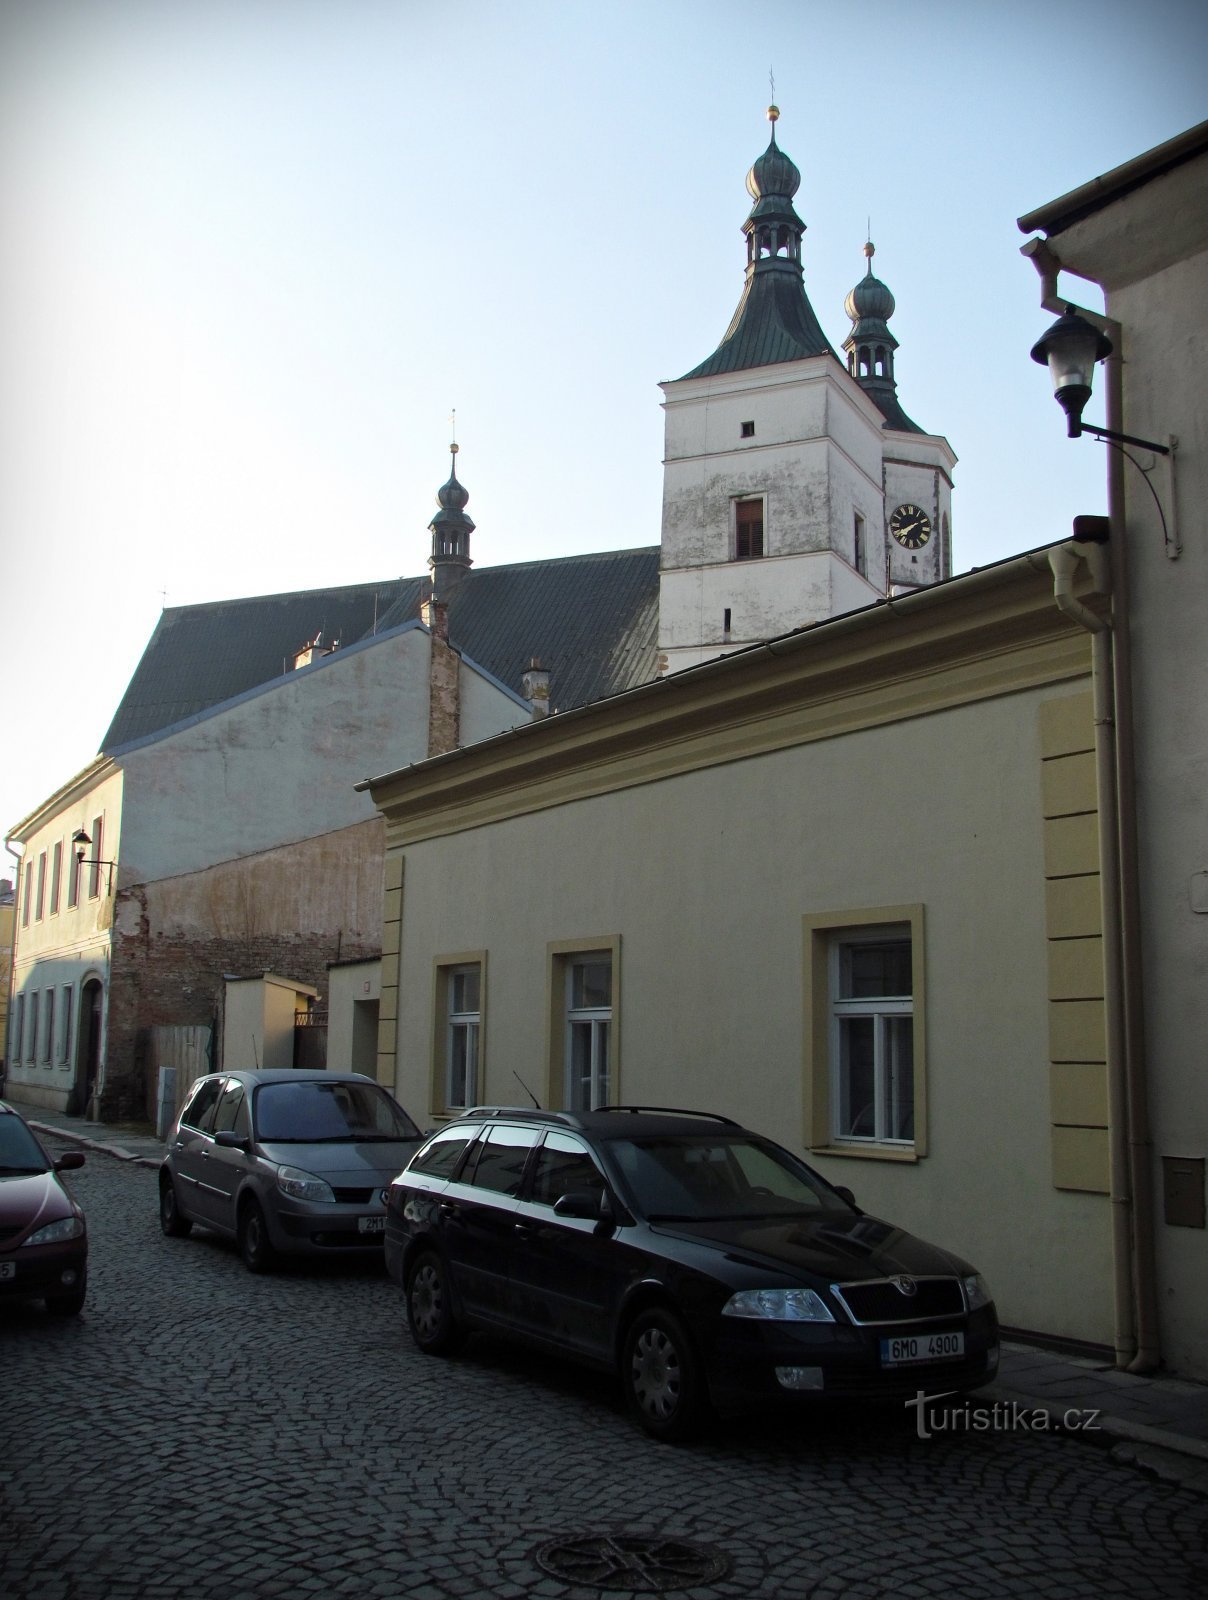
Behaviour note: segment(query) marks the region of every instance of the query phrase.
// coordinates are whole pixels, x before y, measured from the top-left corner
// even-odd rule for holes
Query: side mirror
[[[606,1192],[598,1194],[586,1190],[568,1192],[559,1198],[554,1205],[554,1212],[556,1216],[594,1221],[609,1221],[613,1219],[613,1208]]]
[[[857,1210],[861,1209],[857,1205],[853,1191],[846,1186],[840,1185],[834,1185],[833,1187],[836,1194],[847,1203]]]
[[[247,1136],[239,1134],[231,1130],[224,1130],[214,1134],[214,1142],[217,1147],[228,1149],[247,1149],[249,1142]]]
[[[77,1150],[66,1152],[54,1159],[53,1168],[55,1172],[75,1170],[84,1167],[86,1158],[84,1152]]]

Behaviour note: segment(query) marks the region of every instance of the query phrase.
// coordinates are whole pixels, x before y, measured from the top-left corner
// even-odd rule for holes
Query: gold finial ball
[[[866,258],[870,259],[875,253],[875,247],[872,241],[868,240],[863,247],[863,252]]]
[[[767,108],[767,120],[773,124],[779,119],[780,113],[779,109],[774,103]]]
[[[456,455],[459,451],[459,447],[457,443],[453,442],[450,447],[452,455]]]

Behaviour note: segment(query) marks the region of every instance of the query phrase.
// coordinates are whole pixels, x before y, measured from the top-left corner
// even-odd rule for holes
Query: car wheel
[[[77,1283],[70,1289],[56,1294],[44,1296],[47,1311],[56,1316],[76,1316],[81,1312],[85,1302],[87,1286],[86,1272],[81,1272]]]
[[[672,1443],[688,1439],[698,1430],[706,1410],[706,1394],[699,1363],[689,1336],[680,1321],[669,1309],[655,1308],[640,1314],[632,1324],[625,1339],[622,1363],[622,1379],[627,1403],[640,1425],[653,1436]]]
[[[465,1334],[455,1319],[450,1301],[446,1270],[443,1261],[435,1252],[427,1251],[418,1256],[407,1278],[406,1289],[407,1318],[412,1337],[420,1350],[427,1354],[442,1355],[453,1353],[463,1341]]]
[[[163,1234],[168,1237],[176,1238],[188,1236],[192,1229],[192,1222],[181,1214],[174,1183],[170,1176],[164,1174],[160,1180],[160,1223]]]
[[[261,1206],[254,1200],[248,1199],[240,1209],[237,1228],[237,1243],[242,1258],[250,1273],[261,1274],[270,1271],[275,1263],[275,1255]]]

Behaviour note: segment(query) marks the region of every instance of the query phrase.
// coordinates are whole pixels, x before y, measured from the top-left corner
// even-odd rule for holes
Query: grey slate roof
[[[717,351],[683,377],[687,379],[717,375],[826,354],[839,358],[825,336],[803,286],[800,265],[782,259],[760,260],[749,271],[743,292],[730,325]]]
[[[656,669],[659,547],[651,547],[474,569],[449,601],[450,640],[463,653],[516,692],[533,656],[552,671],[551,704],[562,710],[617,692],[653,677]],[[295,654],[318,635],[346,646],[417,617],[429,587],[426,576],[369,584],[222,601],[164,610],[103,740],[100,750],[109,752],[285,675]]]

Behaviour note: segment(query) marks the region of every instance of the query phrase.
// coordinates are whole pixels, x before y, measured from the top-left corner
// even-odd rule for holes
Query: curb
[[[91,1152],[105,1154],[127,1163],[159,1168],[162,1158],[143,1155],[81,1135],[56,1125],[42,1123],[31,1118],[27,1118],[28,1125],[41,1135],[59,1140]]]

